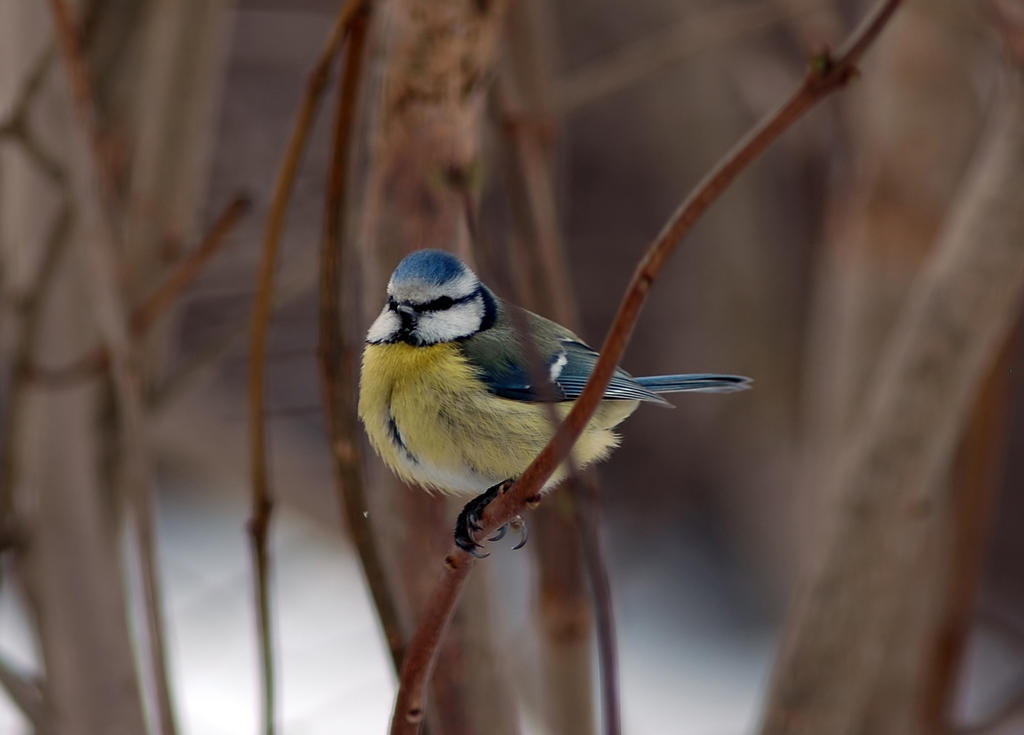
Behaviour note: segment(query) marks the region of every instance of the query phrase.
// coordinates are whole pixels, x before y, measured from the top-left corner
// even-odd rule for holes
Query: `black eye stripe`
[[[400,302],[413,307],[416,311],[421,312],[442,311],[450,308],[453,306],[471,301],[480,294],[480,288],[466,295],[458,298],[453,298],[447,295],[439,297],[429,302],[423,303]],[[389,297],[388,304],[393,311],[400,303]]]
[[[416,307],[418,311],[438,311],[448,309],[456,303],[451,297],[446,296],[442,296],[424,304],[419,305]]]

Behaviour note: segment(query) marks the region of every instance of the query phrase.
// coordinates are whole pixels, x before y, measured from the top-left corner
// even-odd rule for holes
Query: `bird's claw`
[[[485,558],[487,554],[482,554],[477,550],[483,548],[473,536],[483,528],[480,522],[484,509],[500,493],[505,491],[509,485],[506,481],[493,486],[467,503],[459,514],[454,531],[454,541],[458,547],[477,558]]]
[[[484,548],[474,539],[474,534],[481,529],[477,518],[472,515],[472,512],[467,505],[460,514],[457,521],[454,533],[454,541],[458,547],[477,558],[485,558],[488,554],[479,552],[478,549]]]
[[[510,479],[493,486],[467,503],[459,514],[454,531],[454,541],[458,547],[477,558],[484,558],[490,555],[479,550],[485,548],[475,540],[475,534],[484,528],[480,523],[484,509],[497,496],[507,491],[512,484]],[[521,533],[521,540],[512,548],[516,550],[523,547],[527,540],[526,524],[520,516],[516,516],[510,523],[502,526],[488,541],[495,542],[504,538],[510,528]]]
[[[524,520],[521,516],[517,515],[508,525],[514,530],[520,533],[520,541],[513,547],[513,550],[518,550],[522,548],[526,545],[528,538],[528,533],[526,524]]]
[[[518,543],[511,548],[518,550],[524,547],[528,539],[527,527],[525,521],[521,516],[518,515],[508,523],[499,528],[495,535],[488,538],[488,542],[496,542],[502,540],[507,534],[510,529],[520,533],[520,539]]]

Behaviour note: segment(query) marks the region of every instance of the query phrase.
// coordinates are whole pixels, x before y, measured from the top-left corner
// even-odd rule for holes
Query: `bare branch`
[[[114,210],[115,196],[115,177],[110,160],[105,151],[96,116],[95,98],[88,69],[82,51],[79,31],[65,0],[49,0],[57,37],[68,76],[79,122],[79,131],[82,135],[85,148],[91,155],[90,177],[95,187],[91,189],[101,208],[105,237],[95,252],[106,251],[106,257],[111,259],[111,264],[118,264],[121,235]],[[116,269],[113,273],[117,285],[120,274]],[[109,321],[113,322],[113,317],[105,317]]]
[[[538,491],[570,451],[599,402],[621,358],[650,288],[672,251],[697,220],[739,174],[773,142],[818,102],[847,84],[856,73],[856,65],[866,48],[874,41],[901,0],[883,0],[835,57],[824,51],[813,58],[806,77],[790,99],[755,128],[724,157],[681,204],[640,261],[602,347],[601,355],[585,388],[555,436],[511,488],[486,507],[480,537],[484,537],[539,500]],[[415,733],[423,716],[423,690],[432,668],[435,653],[463,585],[475,562],[471,556],[454,545],[446,556],[442,577],[427,605],[404,662],[391,725],[391,734]]]
[[[20,90],[8,116],[8,121],[0,125],[0,130],[15,124],[11,121],[19,120],[23,121],[28,114],[28,110],[42,85],[50,69],[55,57],[54,47],[51,41],[40,53],[38,57],[32,65],[21,86]]]
[[[359,247],[362,318],[379,311],[379,295],[395,262],[414,248],[440,248],[465,256],[470,252],[464,211],[468,194],[478,194],[482,178],[483,127],[486,95],[494,76],[507,2],[499,0],[485,2],[394,0],[380,4],[373,24],[374,50],[367,63],[360,119],[360,147],[356,155],[359,175],[349,182],[348,228]],[[439,732],[511,734],[520,730],[501,655],[491,634],[494,618],[487,613],[486,578],[466,593],[477,602],[457,614],[439,655],[444,664],[431,684],[432,709],[428,725]],[[380,476],[381,466],[374,463],[369,522],[377,533],[404,532],[405,543],[382,548],[406,634],[430,593],[434,576],[430,568],[447,546],[444,506],[423,493],[412,493],[393,476]]]
[[[591,469],[583,476],[572,464],[561,499],[531,520],[531,557],[534,562],[542,642],[539,666],[544,678],[541,688],[549,729],[567,735],[589,735],[596,730],[594,696],[592,641],[596,619],[604,731],[612,735],[621,732],[618,696],[615,639],[610,604],[608,579],[596,530],[592,486],[597,474]],[[551,116],[555,96],[551,88],[551,50],[546,25],[550,20],[544,0],[513,4],[506,43],[509,49],[495,94],[504,134],[505,162],[515,215],[512,219],[519,231],[516,259],[509,256],[515,301],[574,329],[579,329],[579,314],[573,292],[558,212],[553,161],[558,121]],[[525,324],[515,323],[520,341],[527,349],[531,383],[544,386],[548,377],[531,338],[524,333]],[[554,403],[547,403],[552,432],[559,422]],[[590,595],[586,582],[589,573]]]
[[[346,329],[341,312],[342,284],[346,259],[353,252],[343,240],[346,185],[352,148],[352,127],[365,51],[369,7],[365,3],[362,11],[352,22],[349,40],[345,48],[342,75],[340,79],[331,164],[328,178],[320,269],[320,317],[318,350],[331,450],[335,468],[337,490],[353,541],[356,547],[389,649],[395,671],[399,669],[404,651],[404,642],[396,603],[389,588],[388,578],[371,528],[365,516],[368,505],[366,500],[356,407],[353,400],[357,390],[356,350],[346,337],[350,330]],[[356,305],[355,299],[348,299],[349,304]]]
[[[938,732],[946,727],[953,704],[956,684],[964,656],[987,546],[986,542],[1007,449],[1005,431],[1009,408],[1008,396],[1012,382],[1013,366],[1012,354],[1017,335],[1011,334],[1004,343],[999,355],[979,391],[954,471],[955,495],[951,511],[953,519],[952,562],[934,645],[926,666],[927,676],[924,693],[923,726],[925,730]],[[992,0],[989,7],[992,22],[1003,37],[1012,59],[1024,63],[1024,7],[1017,4],[1015,13],[1009,3]],[[954,730],[957,735],[994,735],[1018,721],[1024,722],[1024,693],[1020,693],[984,722]]]
[[[1020,178],[1024,165],[1024,69],[1013,69],[1000,92],[983,144],[976,154],[937,247],[914,286],[879,364],[857,428],[834,476],[834,493],[840,512],[820,562],[798,602],[775,675],[762,734],[874,732],[864,721],[881,677],[887,673],[888,648],[904,644],[898,633],[906,606],[906,586],[916,582],[913,572],[936,528],[932,520],[943,499],[945,483],[939,481],[964,424],[977,387],[1017,313],[1024,282],[1024,190]],[[907,732],[905,720],[919,715],[901,710],[881,715],[897,725],[891,732]],[[900,703],[905,710],[916,703]]]
[[[31,68],[5,121],[0,122],[0,138],[8,137],[17,142],[28,157],[53,183],[60,185],[64,183],[65,173],[62,166],[41,144],[28,121],[28,111],[51,67],[54,57],[54,46],[50,43],[41,53]]]
[[[209,377],[217,363],[232,350],[245,336],[244,324],[233,323],[225,326],[221,335],[186,359],[169,374],[148,396],[151,410],[156,414],[165,409],[167,405],[191,387]],[[271,311],[279,311],[282,307],[293,303],[299,298],[308,294],[315,285],[316,272],[313,260],[305,255],[299,255],[284,268],[277,279]]]
[[[618,658],[610,580],[604,558],[599,530],[597,486],[593,472],[583,475],[577,485],[577,496],[576,513],[579,532],[584,551],[583,556],[591,586],[596,617],[597,643],[601,667],[601,696],[605,733],[609,735],[618,735],[622,732],[620,700],[618,690]]]
[[[132,311],[130,322],[132,337],[136,339],[143,338],[154,324],[195,280],[211,257],[228,241],[227,236],[250,207],[250,201],[244,196],[237,196],[223,211],[199,246],[188,254],[184,260],[145,301]],[[54,386],[61,386],[81,379],[92,378],[109,367],[109,352],[101,343],[68,364],[60,367],[48,367],[26,363],[23,368],[29,378]]]
[[[145,424],[135,350],[131,338],[129,322],[120,287],[119,269],[120,223],[116,216],[114,179],[108,160],[104,157],[95,116],[94,100],[74,21],[64,0],[51,0],[50,6],[78,117],[78,125],[71,128],[74,136],[71,153],[80,158],[71,168],[71,183],[77,202],[82,207],[84,227],[89,231],[87,256],[92,270],[93,300],[97,325],[111,362],[111,374],[120,418],[119,470],[134,516],[138,538],[145,618],[158,715],[163,735],[172,735],[176,730],[166,666],[151,501],[151,481],[144,442]],[[93,227],[99,236],[91,236]]]
[[[45,244],[45,253],[34,282],[21,305],[21,322],[13,360],[14,367],[8,407],[3,417],[4,428],[0,448],[0,530],[9,533],[13,531],[10,524],[15,524],[14,513],[14,488],[18,481],[17,453],[15,449],[27,384],[27,366],[33,361],[43,305],[46,301],[61,257],[67,248],[73,218],[71,204],[65,201],[57,215]]]
[[[593,62],[557,81],[555,96],[561,113],[568,114],[639,81],[670,64],[749,34],[806,14],[823,7],[822,0],[795,0],[781,8],[778,3],[761,1],[755,3],[721,4],[689,13],[687,18],[667,30],[660,31],[652,37],[645,37]]]
[[[939,532],[950,535],[951,564],[943,594],[939,601],[938,619],[924,671],[922,722],[924,732],[940,732],[946,727],[955,701],[957,684],[963,661],[988,545],[986,541],[1001,484],[1007,447],[1006,439],[1013,371],[1013,348],[1017,343],[1012,334],[1005,342],[998,358],[986,377],[972,409],[972,414],[953,469],[953,498]]]
[[[197,248],[191,251],[150,296],[132,312],[130,324],[133,335],[139,337],[145,335],[154,324],[178,299],[183,292],[194,282],[208,262],[218,251],[223,243],[227,241],[227,236],[250,209],[251,203],[247,197],[238,194],[223,210],[208,233]]]
[[[277,178],[266,226],[257,293],[252,314],[249,380],[250,440],[252,483],[252,509],[248,527],[251,540],[256,587],[255,593],[260,645],[263,698],[263,732],[270,735],[274,732],[274,682],[268,580],[268,558],[267,539],[273,504],[269,485],[264,416],[264,357],[267,325],[273,298],[273,284],[278,248],[289,198],[297,169],[316,113],[325,90],[331,63],[350,25],[362,9],[363,0],[349,0],[341,8],[318,60],[308,76],[306,90]]]
[[[0,656],[0,685],[7,693],[11,700],[21,711],[37,733],[49,732],[49,726],[44,697],[41,686],[16,670],[4,658]]]

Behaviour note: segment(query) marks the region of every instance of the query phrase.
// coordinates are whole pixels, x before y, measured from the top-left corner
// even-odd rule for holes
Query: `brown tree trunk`
[[[136,735],[147,732],[125,604],[113,498],[104,486],[101,458],[103,389],[96,378],[60,390],[26,382],[16,375],[14,389],[25,395],[10,425],[14,471],[10,474],[14,522],[23,544],[17,549],[17,571],[28,597],[45,668],[44,700],[47,720],[39,729],[74,735]],[[31,336],[35,348],[27,357],[60,365],[75,359],[96,342],[97,334],[83,275],[89,271],[83,259],[83,240],[96,234],[82,229],[81,209],[66,184],[71,175],[68,161],[79,160],[69,149],[69,127],[76,122],[59,58],[54,54],[41,86],[29,102],[26,133],[7,144],[24,151],[24,138],[29,135],[56,165],[60,178],[41,176],[37,160],[5,155],[4,186],[0,207],[5,224],[4,259],[24,276],[17,286],[32,289],[37,266],[62,201],[66,201],[73,225],[64,234],[68,241]],[[11,72],[7,83],[17,88],[25,82],[26,72],[45,50],[54,46],[52,24],[47,3],[18,4],[12,22],[3,24],[4,46],[19,50],[19,64],[3,67]]]
[[[549,7],[543,2],[532,0],[511,6],[507,26],[507,53],[497,87],[503,155],[495,167],[509,172],[505,178],[513,208],[513,242],[502,243],[508,254],[493,256],[492,270],[508,270],[499,284],[510,288],[510,297],[518,303],[578,331],[579,315],[569,277],[556,193],[553,147],[557,135],[552,88],[554,54]],[[588,735],[595,732],[593,641],[594,619],[579,540],[577,503],[585,501],[567,487],[541,506],[530,518],[530,550],[535,566],[536,586],[534,604],[539,614],[536,688],[529,693],[539,699],[544,723],[550,732],[568,735]]]
[[[98,327],[104,307],[140,296],[165,270],[168,261],[160,247],[166,231],[191,225],[197,204],[221,49],[227,2],[174,3],[163,0],[137,3],[89,2],[84,14],[71,10],[84,54],[84,72],[96,96],[88,101],[99,138],[100,156],[95,156],[68,87],[69,66],[48,3],[12,4],[2,25],[10,57],[0,82],[13,91],[11,109],[0,110],[0,115],[20,113],[10,135],[2,136],[5,187],[0,197],[4,265],[18,275],[6,284],[28,305],[20,316],[20,337],[6,421],[4,509],[19,541],[18,569],[31,605],[43,655],[45,720],[36,729],[64,733],[145,733],[142,688],[151,694],[157,731],[169,735],[176,730],[166,668],[142,402],[135,373],[130,378],[133,408],[125,412],[124,391],[117,394],[120,421],[112,421],[105,374],[98,372],[56,386],[32,377],[28,365],[66,366],[75,362],[107,337]],[[112,234],[127,235],[114,280],[105,286],[95,270],[95,242]],[[141,565],[126,564],[120,555],[121,501],[131,506]],[[139,568],[144,600],[127,599],[124,568]],[[126,612],[133,606],[145,612],[134,641]],[[135,653],[149,670],[147,687],[139,687]],[[155,151],[171,150],[175,166],[160,168]],[[170,212],[144,210],[148,195],[166,204]],[[159,181],[160,192],[143,192],[146,182]],[[160,104],[161,94],[173,101],[173,114]],[[35,69],[39,83],[34,89],[26,86]],[[139,215],[127,226],[126,210]]]
[[[478,175],[483,115],[488,86],[496,59],[505,3],[485,2],[389,0],[375,5],[360,131],[366,137],[363,154],[357,161],[347,222],[362,251],[362,332],[380,310],[389,273],[404,254],[423,247],[443,248],[467,259],[471,253],[466,218],[466,201],[472,200]],[[516,733],[519,727],[492,637],[485,575],[479,575],[469,587],[439,656],[427,712],[431,732],[447,735],[461,733]],[[371,460],[365,480],[373,505],[369,512],[389,561],[406,626],[410,632],[442,563],[458,507],[396,482],[376,460]]]
[[[944,480],[949,458],[965,425],[977,389],[1018,312],[1024,272],[1024,73],[1018,67],[1009,71],[979,148],[958,190],[944,231],[907,298],[872,381],[867,385],[857,426],[849,435],[829,488],[832,506],[822,554],[796,610],[777,666],[762,733],[923,733],[920,723],[922,672],[935,626],[928,605],[948,571],[935,554],[948,521],[949,498]]]
[[[874,391],[879,356],[893,337],[894,316],[902,310],[913,282],[929,257],[980,131],[980,115],[975,98],[975,70],[963,61],[976,55],[978,41],[957,3],[909,4],[880,45],[857,96],[843,101],[851,106],[851,180],[836,192],[827,228],[832,240],[824,257],[820,275],[815,344],[812,349],[809,425],[805,428],[807,461],[805,528],[812,531],[802,558],[816,559],[831,527],[819,519],[832,517],[837,499],[821,491],[835,486],[830,480],[863,415],[864,399]],[[876,677],[869,712],[863,715],[864,733],[905,733],[915,726],[925,655],[934,634],[932,624],[951,559],[948,545],[937,540],[950,532],[952,507],[947,492],[936,493],[927,541],[917,550],[915,584],[905,593],[899,644],[887,652],[885,665]],[[921,135],[942,119],[941,133]],[[948,479],[941,475],[934,481],[946,487]]]

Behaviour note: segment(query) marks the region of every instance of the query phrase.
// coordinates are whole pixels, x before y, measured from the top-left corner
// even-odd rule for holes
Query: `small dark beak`
[[[399,315],[402,325],[402,330],[406,332],[410,332],[416,327],[417,319],[417,314],[413,307],[404,304],[400,304],[395,307],[395,312]]]

